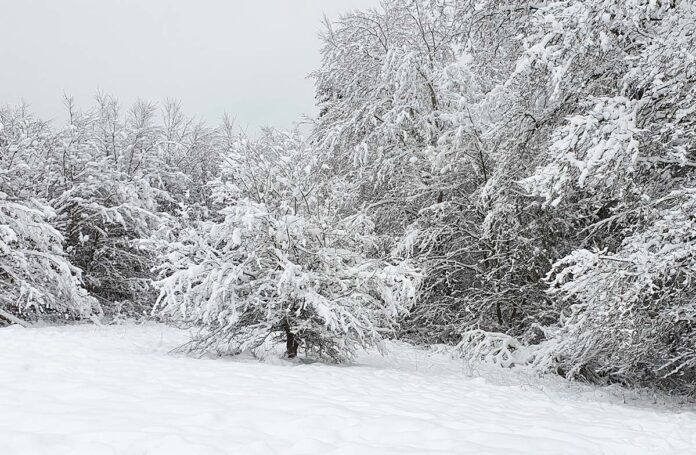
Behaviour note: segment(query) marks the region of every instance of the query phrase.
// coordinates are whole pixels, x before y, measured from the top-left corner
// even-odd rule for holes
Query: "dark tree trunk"
[[[289,323],[285,320],[283,327],[286,334],[286,339],[287,357],[291,359],[296,357],[299,345],[299,343],[296,336],[291,330]]]

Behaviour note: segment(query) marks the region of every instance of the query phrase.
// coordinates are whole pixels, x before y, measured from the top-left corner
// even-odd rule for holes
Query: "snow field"
[[[0,452],[4,455],[91,455],[361,454],[696,454],[696,413],[589,400],[584,396],[515,384],[501,385],[480,377],[470,377],[461,362],[392,342],[390,357],[366,354],[353,366],[222,359],[198,359],[170,352],[187,338],[184,332],[161,325],[88,326],[24,329],[14,326],[0,330]]]

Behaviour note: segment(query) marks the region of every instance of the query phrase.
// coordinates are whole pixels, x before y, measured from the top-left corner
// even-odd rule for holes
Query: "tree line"
[[[200,328],[189,347],[223,353],[260,352],[276,339],[284,341],[290,357],[301,354],[337,361],[349,360],[359,347],[380,346],[383,338],[396,337],[423,344],[452,343],[463,356],[511,366],[521,364],[583,380],[654,386],[690,395],[696,374],[696,5],[678,0],[505,1],[501,0],[386,0],[379,9],[353,12],[325,23],[321,35],[321,65],[313,73],[319,110],[308,135],[267,129],[251,138],[236,131],[228,119],[214,129],[186,117],[176,101],[157,106],[142,101],[124,111],[112,97],[99,95],[93,108],[80,110],[67,99],[68,123],[59,127],[39,120],[23,106],[0,110],[0,308],[5,318],[71,320],[152,316]]]

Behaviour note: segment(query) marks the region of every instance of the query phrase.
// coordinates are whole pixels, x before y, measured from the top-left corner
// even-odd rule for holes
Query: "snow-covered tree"
[[[549,277],[552,295],[561,298],[562,317],[558,326],[547,331],[551,339],[536,361],[576,376],[601,376],[634,382],[687,384],[695,378],[694,362],[693,239],[695,170],[693,140],[696,133],[694,87],[696,44],[693,34],[686,31],[696,19],[696,8],[689,2],[594,2],[555,5],[554,16],[574,25],[579,17],[590,17],[578,32],[563,25],[550,32],[563,37],[559,42],[570,42],[569,36],[580,35],[588,49],[594,39],[603,51],[619,57],[614,84],[594,92],[584,91],[578,110],[553,132],[546,161],[525,183],[532,193],[542,197],[550,211],[565,210],[586,221],[572,252],[559,259]],[[568,61],[577,57],[578,46],[568,46],[561,55]]]
[[[416,295],[419,275],[407,262],[390,263],[368,256],[374,241],[371,223],[361,215],[342,217],[332,203],[331,196],[315,178],[319,167],[316,153],[295,134],[266,130],[258,140],[236,139],[223,166],[222,177],[213,184],[215,197],[221,206],[219,222],[202,222],[198,231],[186,231],[170,256],[170,264],[162,270],[167,276],[161,280],[160,306],[164,312],[200,327],[201,331],[191,344],[194,349],[233,353],[260,348],[264,343],[279,337],[285,339],[288,357],[295,357],[301,348],[309,355],[337,361],[351,357],[357,347],[374,345],[394,331],[398,318],[406,313]]]
[[[64,250],[71,264],[82,271],[84,285],[101,303],[105,313],[123,313],[135,316],[148,312],[157,296],[151,284],[161,244],[188,217],[205,217],[210,204],[210,192],[206,185],[217,173],[218,133],[185,117],[178,102],[168,101],[162,109],[159,119],[156,105],[139,101],[124,113],[114,97],[98,94],[95,107],[80,111],[70,96],[65,99],[68,120],[66,126],[58,127],[33,117],[27,106],[0,109],[0,123],[3,127],[0,143],[3,148],[2,190],[13,203],[24,203],[34,199],[52,207],[56,213],[49,220],[62,236]]]
[[[519,202],[508,195],[522,192],[515,181],[535,166],[514,157],[531,155],[528,148],[539,147],[527,100],[538,93],[506,85],[515,70],[514,59],[523,48],[515,37],[524,31],[524,9],[509,8],[502,2],[472,2],[391,0],[383,3],[383,9],[346,15],[335,24],[327,24],[323,38],[322,67],[314,73],[322,111],[313,134],[314,141],[325,155],[348,210],[365,210],[376,222],[385,249],[415,259],[426,273],[422,295],[409,320],[408,334],[420,341],[455,341],[468,326],[521,333],[540,313],[547,317],[548,307],[540,279],[544,274],[515,267],[534,253],[534,263],[548,264],[548,255],[534,244],[536,235],[545,229],[537,214],[523,211],[528,201]],[[515,230],[528,229],[523,242],[517,242]]]
[[[157,168],[159,160],[156,154],[157,132],[154,122],[154,107],[144,103],[137,103],[122,121],[116,101],[108,97],[101,97],[96,111],[78,112],[71,103],[69,107],[70,120],[66,128],[58,132],[55,158],[60,178],[56,185],[57,193],[50,202],[57,211],[56,225],[65,236],[65,248],[72,263],[82,269],[86,287],[92,295],[99,299],[107,313],[120,312],[141,315],[154,303],[155,293],[151,286],[152,268],[156,265],[154,252],[149,250],[147,240],[165,221],[159,212],[159,201],[169,201],[169,195],[150,184],[167,172],[167,167],[161,166],[162,174],[153,174],[152,170]]]
[[[15,318],[21,310],[78,316],[89,306],[79,290],[81,268],[86,288],[109,311],[125,301],[141,314],[157,299],[150,285],[158,272],[159,298],[157,312],[200,328],[192,348],[224,352],[257,351],[268,341],[284,338],[290,357],[303,348],[309,354],[339,361],[393,333],[422,343],[455,342],[462,354],[508,366],[526,362],[573,377],[667,386],[687,393],[696,379],[695,237],[696,190],[696,5],[689,1],[629,0],[384,0],[379,9],[355,11],[324,25],[320,67],[313,73],[319,110],[307,142],[294,133],[265,130],[257,139],[236,135],[228,118],[216,129],[185,117],[178,103],[169,101],[160,108],[141,101],[124,113],[113,98],[99,95],[95,109],[79,112],[68,98],[69,124],[58,128],[34,118],[25,107],[0,109],[0,222],[6,295],[21,303],[4,303],[3,311]],[[54,265],[41,275],[37,256]],[[63,262],[60,242],[71,265]]]
[[[51,135],[47,125],[31,116],[26,106],[15,109],[0,109],[0,320],[15,322],[45,318],[64,320],[87,316],[100,310],[98,305],[81,286],[81,271],[69,263],[63,252],[63,237],[50,223],[56,213],[48,206],[34,197],[49,179],[47,151],[51,142]]]
[[[689,2],[668,2],[600,0],[560,2],[466,2],[389,0],[378,10],[350,14],[325,28],[322,66],[315,74],[321,111],[312,137],[336,175],[333,186],[345,193],[345,211],[362,210],[376,220],[382,249],[418,261],[426,274],[423,290],[410,319],[408,335],[422,341],[455,341],[463,331],[476,334],[463,339],[481,340],[481,329],[494,332],[495,341],[513,335],[528,343],[545,342],[534,361],[539,365],[586,377],[608,376],[617,380],[641,380],[654,384],[667,369],[670,379],[685,385],[692,376],[693,319],[689,304],[691,288],[689,225],[694,174],[694,33],[694,6]],[[613,329],[626,337],[608,337]]]
[[[0,157],[2,167],[0,174],[2,181],[2,191],[10,197],[15,199],[44,198],[50,189],[55,176],[54,170],[51,166],[51,157],[55,143],[54,134],[49,123],[35,117],[31,112],[28,105],[24,104],[16,107],[0,107],[0,149],[2,153]]]
[[[165,166],[152,170],[154,175],[158,175],[157,186],[165,190],[173,200],[162,208],[171,213],[176,213],[182,204],[190,209],[194,209],[204,215],[213,206],[208,183],[219,175],[220,151],[224,148],[225,130],[232,128],[232,122],[225,116],[219,129],[208,128],[203,122],[186,117],[179,101],[167,100],[159,111],[162,123],[158,145],[158,153]],[[167,174],[161,171],[168,168]]]

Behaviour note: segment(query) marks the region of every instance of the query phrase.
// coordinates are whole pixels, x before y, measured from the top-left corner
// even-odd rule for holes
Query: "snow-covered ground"
[[[617,395],[554,380],[525,381],[518,373],[500,370],[496,376],[477,376],[461,362],[399,344],[392,344],[389,358],[367,353],[353,366],[219,359],[197,359],[169,352],[186,338],[183,332],[160,325],[99,327],[93,326],[29,329],[14,327],[0,329],[0,455],[103,455],[336,454],[696,454],[696,414],[683,408],[675,410],[642,403],[622,404]]]

